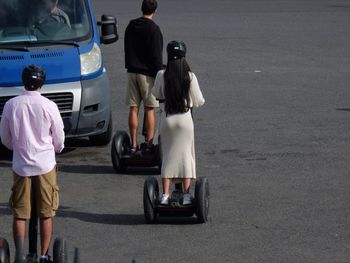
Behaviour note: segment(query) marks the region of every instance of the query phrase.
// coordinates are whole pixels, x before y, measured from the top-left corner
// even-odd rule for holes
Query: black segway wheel
[[[122,159],[122,156],[126,154],[131,144],[130,141],[129,135],[124,131],[117,131],[113,138],[111,148],[111,157],[114,169],[117,173],[124,172],[127,166],[125,160]]]
[[[0,238],[0,263],[10,263],[10,256],[9,245],[6,239],[2,238]]]
[[[67,247],[66,240],[61,238],[56,238],[54,242],[53,249],[53,262],[56,263],[67,263],[68,261]]]
[[[143,197],[144,213],[145,218],[148,224],[149,223],[154,223],[156,219],[157,215],[156,207],[157,207],[159,196],[159,187],[157,179],[154,177],[148,177],[145,182],[144,185]]]
[[[209,207],[209,186],[208,179],[205,177],[201,177],[196,180],[195,191],[195,192],[196,214],[200,223],[204,223],[208,221]]]

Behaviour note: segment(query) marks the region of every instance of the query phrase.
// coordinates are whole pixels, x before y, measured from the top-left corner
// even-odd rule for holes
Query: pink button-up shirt
[[[64,147],[64,125],[57,106],[55,103],[44,97],[37,91],[24,91],[24,94],[16,97],[8,101],[5,105],[0,125],[0,133],[1,141],[5,146],[13,151],[13,162],[12,167],[14,172],[21,176],[33,176],[47,173],[53,169],[56,164],[55,156],[55,152],[58,153],[62,151]]]

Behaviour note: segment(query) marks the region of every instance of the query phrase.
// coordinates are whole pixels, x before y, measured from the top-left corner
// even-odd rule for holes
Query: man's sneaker
[[[52,262],[54,261],[50,260],[50,256],[46,256],[44,257],[40,257],[40,259],[39,263],[54,263]]]
[[[142,153],[146,155],[150,155],[153,154],[154,150],[154,144],[149,142],[144,142],[146,143],[142,143],[140,146],[140,149]]]
[[[190,193],[185,193],[183,196],[183,205],[188,205],[192,204],[192,197]]]
[[[167,205],[169,202],[169,195],[166,195],[164,193],[160,199],[160,204],[165,205]]]
[[[129,154],[131,155],[135,155],[137,151],[138,151],[137,146],[130,146],[129,150]]]

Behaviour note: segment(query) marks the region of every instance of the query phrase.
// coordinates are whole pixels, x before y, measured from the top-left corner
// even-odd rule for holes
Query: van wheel
[[[113,126],[112,119],[110,116],[110,118],[107,130],[105,133],[100,134],[92,136],[89,136],[89,140],[90,140],[92,144],[99,146],[103,146],[108,144],[110,141],[112,136],[112,132]]]

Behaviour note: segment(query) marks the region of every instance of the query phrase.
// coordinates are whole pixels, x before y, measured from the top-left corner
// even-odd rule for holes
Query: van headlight
[[[102,62],[102,58],[101,51],[99,47],[96,43],[94,43],[93,48],[88,52],[80,55],[81,71],[81,75],[87,75],[93,73],[97,71],[101,68]]]

